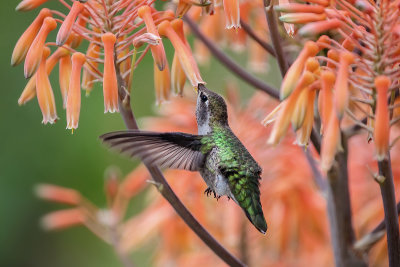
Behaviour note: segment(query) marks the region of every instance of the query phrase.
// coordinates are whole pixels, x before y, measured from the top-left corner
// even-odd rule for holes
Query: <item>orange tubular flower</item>
[[[316,90],[313,90],[309,89],[305,91],[307,96],[306,103],[306,110],[303,123],[302,126],[297,133],[296,143],[301,146],[307,146],[308,144],[312,129],[313,129],[314,119],[314,102],[316,94]]]
[[[349,66],[354,60],[354,55],[350,52],[342,52],[340,55],[339,67],[337,77],[334,88],[335,88],[335,104],[336,110],[338,114],[339,119],[342,118],[348,105],[349,101],[349,93],[348,78]]]
[[[161,104],[164,100],[168,100],[170,95],[171,85],[170,77],[170,73],[168,65],[167,64],[165,68],[161,72],[155,63],[154,64],[154,82],[156,94],[156,104]]]
[[[333,72],[329,71],[325,71],[321,73],[321,77],[322,89],[319,96],[321,100],[320,101],[319,111],[321,115],[321,119],[322,123],[321,128],[322,132],[324,132],[324,130],[327,126],[333,109],[333,89],[332,91],[335,81],[335,76]]]
[[[173,59],[171,70],[171,84],[173,89],[175,93],[181,96],[183,95],[183,91],[186,80],[186,76],[184,71],[179,61],[179,59],[177,53],[175,53]]]
[[[388,89],[391,83],[390,79],[385,76],[379,76],[375,79],[375,83],[377,94],[378,94],[376,107],[375,114],[374,137],[374,141],[377,160],[380,161],[384,160],[387,156],[389,149],[390,124],[389,119],[389,113],[388,108],[387,97]]]
[[[12,54],[11,63],[12,66],[15,66],[19,64],[24,60],[29,49],[33,41],[40,29],[42,25],[45,18],[47,17],[51,17],[51,13],[49,9],[45,8],[40,11],[40,12],[36,18],[19,39],[16,44]]]
[[[341,24],[341,21],[338,19],[332,19],[332,20],[313,22],[314,23],[309,23],[305,26],[301,28],[298,32],[299,35],[305,37],[315,36],[329,30],[338,28]]]
[[[85,216],[81,209],[79,208],[76,208],[72,209],[62,210],[54,212],[48,214],[42,218],[42,225],[45,230],[56,230],[63,229],[74,226],[84,224],[85,220]]]
[[[105,113],[109,112],[112,113],[119,111],[118,104],[118,86],[116,72],[114,62],[114,47],[116,40],[115,35],[111,33],[103,34],[101,38],[104,46],[104,64],[103,87],[103,93],[104,97]]]
[[[36,94],[36,74],[30,78],[30,79],[24,89],[18,101],[18,105],[22,105],[34,98]],[[69,54],[69,51],[63,48],[59,48],[47,59],[46,66],[47,75],[49,75],[54,68],[58,61]]]
[[[170,21],[165,21],[160,24],[158,29],[160,34],[166,36],[171,42],[174,47],[182,67],[185,72],[186,76],[192,85],[192,86],[197,87],[197,85],[204,82],[201,77],[196,63],[191,52],[185,43],[181,39],[172,27]]]
[[[37,186],[36,185],[35,191],[36,195],[40,198],[49,201],[66,204],[71,205],[77,205],[79,204],[81,200],[81,196],[79,192],[73,189],[66,188],[54,185],[46,184],[41,184]]]
[[[34,40],[27,53],[24,66],[24,72],[25,78],[30,78],[36,71],[40,63],[42,56],[44,45],[47,37],[50,32],[56,28],[57,25],[56,20],[50,17],[46,17],[44,20],[39,32]]]
[[[318,46],[315,42],[309,41],[305,44],[303,49],[295,61],[287,72],[282,82],[280,93],[280,97],[282,100],[288,97],[291,93],[295,87],[300,77],[304,67],[307,59],[316,55],[319,50]]]
[[[324,13],[325,9],[325,7],[318,5],[301,4],[297,3],[282,3],[284,4],[275,5],[274,8],[275,11],[287,13],[301,13],[299,12],[306,13],[314,13],[319,14]]]
[[[138,9],[137,13],[140,18],[142,18],[146,25],[147,31],[148,32],[156,35],[159,36],[159,35],[152,17],[151,10],[152,9],[148,6],[143,6]],[[151,51],[155,62],[160,70],[164,69],[167,63],[164,47],[162,41],[157,45],[151,45]]]
[[[239,0],[223,0],[223,4],[226,18],[226,28],[228,29],[235,28],[240,28],[240,15]]]
[[[84,4],[83,4],[78,1],[74,1],[74,2],[71,9],[69,13],[63,22],[58,32],[56,40],[56,44],[60,46],[64,44],[67,40],[71,33],[73,25],[78,15],[82,12],[84,8]]]
[[[50,53],[50,48],[45,47],[41,53],[42,59],[38,68],[36,75],[36,92],[38,100],[39,105],[43,115],[43,119],[42,123],[46,124],[49,123],[54,123],[58,119],[57,115],[53,91],[48,77],[46,65],[47,58]]]
[[[94,74],[93,74],[98,67],[98,62],[94,61],[92,61],[90,66],[86,61],[83,71],[82,78],[82,88],[86,91],[86,95],[89,95],[93,87],[94,80],[95,78]],[[87,58],[99,59],[100,57],[100,47],[97,43],[91,42],[87,50],[86,54]],[[94,29],[95,33],[99,33],[99,29]],[[95,38],[96,41],[100,41],[100,38]]]
[[[67,94],[69,87],[71,76],[72,64],[70,56],[69,55],[64,57],[60,58],[59,65],[59,83],[63,101],[63,106],[64,110],[66,108],[67,100]]]
[[[282,22],[296,24],[302,24],[312,22],[321,21],[325,19],[326,18],[326,14],[304,13],[289,13],[291,14],[286,14],[282,16],[279,17],[279,18]]]
[[[81,52],[77,52],[73,54],[71,59],[72,63],[71,74],[71,78],[68,91],[66,108],[67,118],[67,129],[77,129],[78,127],[80,111],[81,101],[81,93],[80,86],[81,70],[86,59],[84,54],[80,53]]]
[[[323,171],[328,171],[332,166],[336,153],[341,146],[341,144],[339,122],[336,112],[331,112],[328,125],[325,131],[325,135],[322,140],[321,149],[321,167]]]
[[[24,0],[20,2],[16,8],[16,11],[29,11],[38,7],[44,3],[48,1],[49,0]]]
[[[295,88],[292,93],[284,103],[282,103],[283,105],[279,113],[270,135],[267,144],[277,144],[286,133],[290,123],[296,103],[302,91],[308,87],[314,80],[313,74],[306,70],[301,77]]]

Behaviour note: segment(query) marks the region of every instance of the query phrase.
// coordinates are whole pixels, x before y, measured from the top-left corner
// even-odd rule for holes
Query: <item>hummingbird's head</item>
[[[199,130],[199,134],[208,134],[211,130],[211,126],[217,124],[228,125],[227,107],[225,102],[223,98],[219,95],[207,89],[203,84],[198,84],[196,113],[196,117]]]

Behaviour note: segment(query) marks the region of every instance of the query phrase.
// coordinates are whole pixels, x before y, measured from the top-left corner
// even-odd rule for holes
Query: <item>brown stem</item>
[[[265,41],[260,38],[251,28],[246,22],[241,19],[240,18],[240,23],[243,30],[255,41],[268,52],[273,56],[276,57],[275,51],[273,47]]]
[[[331,169],[327,173],[329,184],[327,206],[328,204],[328,214],[330,225],[332,242],[334,253],[336,266],[367,266],[359,254],[357,254],[353,247],[355,236],[352,224],[351,204],[348,183],[348,173],[347,160],[348,156],[347,152],[348,150],[346,137],[342,134],[342,143],[343,151],[338,153],[335,158],[335,163]]]
[[[183,18],[187,25],[188,25],[192,32],[210,51],[225,67],[255,88],[261,90],[265,92],[276,99],[280,98],[278,90],[272,87],[256,77],[252,75],[236,63],[224,53],[217,47],[202,33],[194,22],[190,18],[185,15]]]
[[[199,223],[179,199],[174,192],[166,180],[159,168],[151,165],[145,164],[148,170],[156,184],[159,191],[166,200],[168,201],[178,214],[184,221],[211,250],[227,264],[230,266],[236,266],[240,267],[245,266],[243,263],[228,251]],[[130,105],[130,96],[125,88],[124,81],[121,76],[118,67],[116,67],[117,71],[119,98],[119,106],[121,115],[128,129],[139,129]]]
[[[276,15],[273,9],[272,1],[270,0],[262,0],[265,8],[265,12],[268,24],[269,31],[270,33],[271,39],[274,49],[278,63],[282,76],[284,76],[286,73],[288,69],[288,62],[286,59],[285,53],[284,53],[281,40],[281,37],[279,33],[278,28],[276,17]]]
[[[387,238],[389,261],[389,266],[392,267],[396,266],[400,266],[400,239],[399,228],[398,215],[396,206],[394,185],[391,164],[389,155],[388,158],[378,162],[379,175],[385,178],[380,184],[381,194],[383,202],[384,211],[385,217],[385,224],[387,231]]]

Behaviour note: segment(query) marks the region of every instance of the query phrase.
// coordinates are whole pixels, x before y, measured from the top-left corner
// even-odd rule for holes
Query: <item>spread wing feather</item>
[[[142,159],[146,163],[158,166],[162,168],[167,168],[182,169],[194,171],[198,171],[204,164],[205,156],[201,151],[201,140],[202,136],[180,133],[161,133],[142,131],[120,131],[105,134],[99,137],[109,146],[118,150],[122,153],[132,157],[136,156]]]

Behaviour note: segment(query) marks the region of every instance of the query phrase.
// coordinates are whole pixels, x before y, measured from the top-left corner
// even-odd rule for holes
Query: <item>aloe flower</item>
[[[72,6],[62,0],[58,1],[65,7],[65,12],[43,8],[31,25],[19,39],[12,54],[11,63],[14,66],[24,62],[24,76],[30,79],[19,100],[19,104],[25,104],[37,95],[43,115],[43,123],[53,123],[57,120],[56,105],[52,88],[46,77],[50,74],[57,63],[59,63],[59,81],[62,98],[62,106],[67,109],[67,129],[76,129],[78,125],[81,102],[81,89],[85,89],[88,96],[95,82],[103,83],[104,112],[119,112],[119,94],[121,90],[129,93],[132,82],[134,70],[150,49],[158,70],[154,73],[158,104],[169,98],[171,87],[171,80],[169,68],[158,27],[160,23],[172,21],[175,15],[170,11],[158,11],[151,6],[155,0],[128,0],[102,1],[98,0],[78,1],[72,1]],[[184,81],[188,79],[194,88],[200,83],[204,83],[201,78],[197,65],[183,33],[182,27],[171,28],[165,36],[173,42],[177,51],[179,64],[175,61],[173,71],[174,83],[177,90],[182,93]],[[16,9],[20,11],[27,11],[43,6],[47,1],[42,0],[22,0]],[[55,29],[57,32],[56,42],[48,41],[48,34]],[[44,49],[56,47],[47,57],[43,57]],[[87,47],[86,51],[81,47]]]
[[[352,123],[357,125],[368,132],[368,136],[375,144],[378,161],[386,158],[391,145],[391,140],[396,141],[396,137],[389,139],[390,127],[400,119],[398,113],[394,113],[396,95],[398,91],[400,72],[398,66],[400,62],[399,48],[397,44],[400,39],[400,19],[398,15],[398,2],[383,1],[379,3],[361,0],[353,2],[342,1],[336,2],[312,1],[308,4],[302,3],[283,3],[275,7],[275,10],[285,13],[279,19],[284,22],[294,24],[298,36],[314,39],[319,35],[328,31],[333,34],[334,38],[323,35],[316,41],[317,46],[311,52],[309,40],[305,45],[302,51],[285,76],[281,88],[281,99],[294,98],[293,105],[305,100],[299,95],[295,95],[293,88],[299,85],[299,78],[307,72],[305,64],[307,58],[315,58],[320,66],[321,72],[314,72],[315,88],[319,90],[318,115],[321,119],[322,147],[322,168],[328,170],[332,164],[336,153],[340,150],[340,132]],[[282,119],[276,119],[269,141],[275,144],[287,133],[280,123]],[[283,114],[286,109],[280,109],[275,117],[288,119],[289,114]],[[308,105],[315,105],[314,101],[310,98]],[[301,126],[296,124],[295,130]]]

